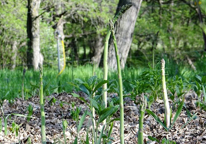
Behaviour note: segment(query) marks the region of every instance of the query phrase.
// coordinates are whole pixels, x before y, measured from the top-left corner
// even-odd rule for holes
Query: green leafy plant
[[[163,138],[161,143],[164,144],[176,144],[176,142],[169,140],[165,138]]]
[[[67,121],[65,120],[63,120],[62,123],[63,127],[63,131],[64,141],[65,144],[67,143],[66,140],[66,129],[68,125]]]
[[[176,144],[176,142],[169,140],[165,138],[164,137],[161,141],[156,138],[149,136],[148,137],[151,141],[155,141],[162,144]]]
[[[12,124],[11,132],[14,133],[15,131],[15,136],[18,136],[18,133],[20,126],[13,121]]]
[[[77,144],[78,143],[79,131],[80,131],[82,126],[87,114],[87,111],[86,111],[81,118],[77,126],[77,135],[73,144]],[[86,142],[87,144],[89,140],[88,137],[88,132],[87,134],[87,138]]]
[[[27,121],[30,121],[31,117],[33,113],[33,109],[32,105],[29,105],[27,109],[28,110]]]
[[[167,127],[167,125],[163,122],[162,122],[158,116],[153,112],[147,109],[146,108],[146,112],[152,116],[160,125],[164,127],[166,131],[169,131],[173,126],[179,116],[180,115],[184,105],[184,97],[180,103],[179,101],[179,106],[178,107],[175,115],[173,119],[173,121],[170,126],[171,127]],[[172,118],[171,116],[170,119]]]
[[[81,97],[75,93],[72,93],[73,96],[76,97],[84,102],[89,108],[91,112],[92,113],[88,112],[86,113],[91,117],[92,121],[92,143],[99,143],[100,140],[100,143],[102,138],[103,138],[105,142],[107,138],[108,140],[111,133],[112,132],[108,132],[107,134],[107,129],[103,129],[106,127],[111,131],[112,124],[112,120],[109,120],[110,116],[111,116],[118,110],[119,106],[119,105],[114,106],[112,105],[108,106],[110,107],[105,108],[104,103],[102,100],[101,96],[102,92],[97,92],[101,95],[93,95],[94,93],[98,91],[98,89],[103,90],[100,88],[104,85],[102,84],[108,83],[108,81],[102,80],[98,81],[96,76],[92,76],[87,82],[83,82],[83,81],[78,79],[77,81],[79,82],[79,86],[75,85],[74,86],[86,94],[87,94],[88,98],[88,101]],[[99,127],[105,119],[106,121],[106,126],[103,122],[103,126],[99,136]],[[94,115],[92,112],[93,108],[95,109],[95,113],[96,117],[94,117]],[[98,117],[98,119],[95,118]]]
[[[195,83],[193,85],[194,88],[193,88],[196,93],[198,97],[197,107],[198,106],[199,108],[202,104],[203,107],[206,103],[206,94],[205,90],[206,76],[201,77],[198,75],[196,75],[195,78]],[[201,94],[203,94],[203,101],[201,98]]]
[[[78,107],[75,109],[74,110],[75,102],[72,102],[72,110],[70,111],[72,118],[74,121],[78,121],[79,119],[79,115],[81,111],[81,107]]]

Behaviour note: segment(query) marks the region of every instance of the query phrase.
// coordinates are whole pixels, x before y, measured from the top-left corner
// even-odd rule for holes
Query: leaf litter
[[[203,110],[195,106],[195,102],[197,101],[197,95],[193,92],[189,91],[185,96],[185,102],[184,107],[180,115],[177,119],[170,131],[166,131],[160,124],[155,121],[153,117],[145,113],[144,122],[144,142],[150,144],[159,143],[150,140],[148,137],[149,135],[159,141],[161,141],[165,138],[180,144],[186,143],[187,144],[202,144],[206,143],[206,112]],[[8,133],[6,136],[4,132],[5,130],[2,110],[0,113],[2,120],[2,130],[0,133],[0,143],[26,143],[30,137],[32,143],[41,143],[41,122],[40,115],[39,96],[34,96],[27,100],[23,100],[20,98],[16,99],[12,104],[5,100],[2,107],[5,116],[9,115],[7,122]],[[79,115],[79,119],[83,115],[84,111],[88,110],[86,104],[70,94],[66,93],[62,93],[58,94],[55,93],[50,96],[45,97],[45,105],[46,127],[46,131],[47,143],[62,143],[64,142],[62,121],[65,120],[68,122],[65,135],[68,143],[73,143],[77,134],[77,123],[72,119],[71,112],[73,108],[71,104],[73,102],[75,103],[74,108],[81,108]],[[138,132],[139,124],[139,107],[130,99],[126,97],[124,106],[125,116],[124,130],[125,136],[125,144],[133,144],[137,143]],[[162,100],[158,100],[152,104],[151,109],[163,122],[164,120],[164,104]],[[91,130],[92,126],[92,120],[87,116],[79,133],[79,141],[86,141],[87,128]],[[115,120],[111,138],[112,136],[112,144],[120,144],[120,122]],[[33,113],[29,122],[26,117],[11,114],[19,114],[27,116],[29,104],[33,107]],[[18,135],[12,132],[12,121],[19,125]],[[113,117],[118,118],[121,112],[117,111]],[[174,119],[174,117],[176,110],[174,105],[172,114]],[[78,94],[86,98],[86,94],[79,92]],[[90,131],[88,136],[91,138],[92,131]],[[191,117],[192,114],[197,114],[193,117]],[[170,106],[172,103],[170,100]]]

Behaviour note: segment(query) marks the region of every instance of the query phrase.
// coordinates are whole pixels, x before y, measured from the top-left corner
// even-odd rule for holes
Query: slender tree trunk
[[[199,4],[197,9],[196,9],[199,16],[199,20],[202,25],[203,23],[203,21],[202,14]],[[202,31],[204,43],[204,49],[206,52],[206,35],[203,29]]]
[[[173,13],[174,1],[172,0],[171,1],[170,9],[171,15],[169,28],[169,32],[170,36],[169,34],[169,40],[170,46],[169,46],[171,50],[173,47],[173,40],[172,36],[173,26],[173,20],[174,18]]]
[[[15,69],[16,65],[17,49],[17,41],[14,40],[12,46],[12,55],[11,59],[12,63],[12,67],[10,68]]]
[[[32,19],[31,0],[28,0],[28,5],[27,20],[27,39],[28,37],[27,44],[27,48],[28,46],[27,51],[27,66],[28,68],[32,68],[32,56],[33,58],[32,53]]]
[[[117,42],[117,46],[119,50],[119,54],[121,67],[122,69],[126,66],[125,65],[130,48],[132,41],[132,37],[136,21],[140,8],[142,1],[143,0],[120,0],[117,8],[116,13],[116,15],[123,5],[128,4],[132,4],[132,7],[130,8],[124,13],[122,15],[115,24],[115,33]],[[112,42],[113,41],[110,41],[109,52],[108,61],[108,65],[110,69],[115,70],[117,69],[117,67],[115,55],[114,46]]]
[[[102,44],[103,44],[103,39],[100,34],[97,34],[97,35],[94,46],[94,56],[92,58],[93,65],[94,64],[97,66],[99,66],[101,59],[101,58],[103,51],[104,48]]]
[[[78,64],[79,60],[78,47],[77,48],[76,42],[76,38],[73,38],[71,44],[73,51],[72,58],[73,56],[73,61],[76,61]]]
[[[27,58],[27,62],[28,68],[31,68],[33,65],[33,68],[36,70],[40,67],[38,66],[43,64],[43,56],[40,52],[40,44],[39,19],[38,15],[39,15],[38,11],[40,6],[41,0],[28,0],[28,6],[27,23],[27,31],[28,43]]]

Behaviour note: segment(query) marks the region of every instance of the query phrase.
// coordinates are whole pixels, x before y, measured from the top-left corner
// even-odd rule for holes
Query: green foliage
[[[165,138],[163,138],[161,143],[164,144],[176,144],[176,142],[175,141],[171,141]]]
[[[104,84],[109,82],[105,80],[99,80],[96,76],[92,76],[85,82],[79,79],[76,79],[77,85],[72,84],[79,90],[87,94],[89,102],[87,101],[82,97],[81,97],[75,93],[72,93],[73,96],[78,98],[86,104],[89,108],[91,112],[88,112],[88,114],[91,118],[93,123],[93,134],[92,132],[93,142],[95,143],[99,143],[103,137],[104,141],[110,141],[110,137],[113,125],[113,120],[110,120],[110,117],[119,109],[119,105],[115,105],[115,106],[111,104],[110,105],[109,107],[105,108],[101,95],[102,94],[101,88],[103,85]],[[105,120],[107,120],[107,121],[106,125],[104,125],[98,137],[98,130],[100,123],[101,123]],[[98,117],[98,119],[94,118],[92,111],[93,111],[93,107],[95,110],[95,115],[99,116]],[[109,127],[110,123],[111,125],[109,129],[109,133],[107,133],[108,129],[104,129],[104,127]],[[78,142],[77,141],[77,137],[75,141],[74,143]],[[97,95],[93,95],[94,93]],[[98,95],[96,94],[100,94],[100,95]],[[97,91],[100,90],[99,92]]]
[[[150,69],[145,71],[138,76],[138,80],[133,82],[130,84],[133,90],[132,90],[130,98],[131,97],[138,105],[139,101],[136,101],[137,97],[139,97],[144,92],[147,97],[148,104],[149,110],[151,105],[156,99],[157,99],[162,91],[161,86],[161,75],[158,70],[154,70]]]
[[[21,127],[13,121],[12,124],[11,132],[14,133],[15,131],[15,136],[18,136],[19,127]]]
[[[76,121],[80,120],[79,119],[79,115],[81,111],[81,107],[77,107],[75,110],[74,107],[75,103],[72,103],[72,108],[73,108],[70,112],[73,120]]]
[[[33,113],[33,109],[32,105],[29,105],[27,109],[28,110],[27,121],[30,121],[31,117]]]

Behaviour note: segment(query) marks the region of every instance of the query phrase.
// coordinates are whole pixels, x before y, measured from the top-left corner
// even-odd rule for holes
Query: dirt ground
[[[175,141],[178,144],[206,144],[206,112],[196,107],[195,102],[197,101],[197,97],[194,92],[190,92],[185,95],[185,106],[182,111],[180,116],[177,120],[172,129],[168,132],[158,123],[154,119],[153,117],[145,113],[144,122],[144,141],[147,143],[152,144],[156,143],[148,139],[148,135],[154,137],[161,141],[164,138]],[[35,96],[27,100],[18,99],[11,105],[8,101],[4,101],[2,108],[5,116],[14,113],[21,114],[26,116],[28,113],[27,107],[32,104],[33,108],[33,114],[31,120],[27,121],[26,117],[22,117],[13,115],[8,120],[8,133],[5,137],[4,132],[4,124],[2,116],[3,116],[2,111],[1,111],[0,115],[2,119],[2,130],[0,133],[0,143],[4,144],[9,143],[26,143],[26,142],[30,136],[32,143],[41,143],[41,123],[40,114],[39,97]],[[66,137],[68,143],[73,143],[75,138],[77,135],[77,126],[75,121],[73,121],[70,112],[72,108],[71,103],[74,102],[76,107],[81,107],[80,117],[82,116],[84,111],[88,109],[86,105],[78,99],[67,93],[62,93],[60,94],[52,94],[51,96],[47,96],[45,102],[46,126],[46,131],[47,143],[63,143],[63,135],[62,120],[67,120],[68,124],[66,131]],[[133,144],[137,143],[137,139],[139,124],[139,106],[135,105],[131,99],[127,98],[125,101],[125,131],[125,144]],[[152,104],[151,109],[154,112],[159,116],[162,121],[164,118],[164,105],[162,100],[158,100]],[[112,144],[120,144],[120,122],[115,120],[112,134],[113,140]],[[86,138],[86,127],[91,127],[91,119],[87,116],[80,132],[79,139],[84,141]],[[11,132],[12,124],[13,121],[19,125],[20,125],[18,136]],[[184,126],[190,119],[186,112],[186,107],[190,112],[192,114],[197,114],[197,116],[192,120],[185,126]],[[57,101],[51,106],[50,100],[54,97]],[[119,117],[119,110],[114,115],[114,117]],[[63,107],[59,106],[62,101],[63,103]],[[91,131],[89,134],[91,138]],[[169,105],[172,105],[171,101]],[[175,114],[175,110],[173,116],[173,118]]]

